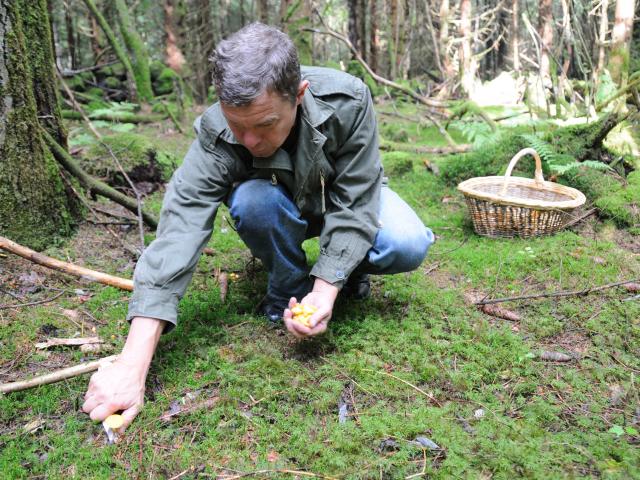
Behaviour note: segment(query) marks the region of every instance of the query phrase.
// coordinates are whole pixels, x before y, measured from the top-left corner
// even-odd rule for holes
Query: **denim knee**
[[[234,191],[229,201],[230,209],[230,214],[239,232],[256,232],[268,230],[264,227],[273,227],[277,225],[281,209],[292,202],[281,189],[281,187],[272,185],[268,180],[256,179],[241,183]]]
[[[380,230],[375,242],[375,249],[369,252],[369,261],[379,273],[390,274],[413,271],[418,268],[426,257],[429,247],[434,243],[434,235],[430,229],[422,226],[419,230],[415,230],[408,235],[406,231],[401,235],[395,234],[384,230]],[[378,273],[373,271],[370,273]]]

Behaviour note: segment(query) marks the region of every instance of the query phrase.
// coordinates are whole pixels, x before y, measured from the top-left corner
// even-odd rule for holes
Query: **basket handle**
[[[505,173],[503,186],[500,192],[500,196],[504,196],[506,193],[510,176],[517,162],[524,156],[528,154],[532,155],[535,160],[535,173],[534,180],[537,187],[542,187],[544,182],[542,170],[542,165],[540,157],[536,150],[532,148],[526,148],[519,151],[511,160]]]

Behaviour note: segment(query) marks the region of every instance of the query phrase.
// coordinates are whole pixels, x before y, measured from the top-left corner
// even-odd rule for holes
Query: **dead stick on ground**
[[[75,265],[52,258],[39,253],[18,244],[4,237],[0,236],[0,249],[13,253],[43,266],[69,274],[104,284],[116,287],[124,290],[133,291],[133,281],[128,279],[121,278]]]
[[[555,297],[578,296],[583,296],[595,292],[623,285],[640,281],[640,279],[635,279],[608,284],[577,291],[566,291],[554,292],[539,294],[526,295],[485,300],[474,302],[475,305],[486,305],[526,299],[547,298]]]
[[[114,355],[109,357],[79,365],[59,370],[45,375],[39,376],[29,380],[0,384],[0,393],[8,393],[27,389],[42,385],[53,383],[97,370],[106,363],[112,362],[116,360],[118,356]]]
[[[51,302],[51,301],[55,300],[61,296],[66,292],[64,291],[63,291],[50,298],[38,301],[13,305],[0,305],[0,309],[5,309],[18,308],[38,305]]]

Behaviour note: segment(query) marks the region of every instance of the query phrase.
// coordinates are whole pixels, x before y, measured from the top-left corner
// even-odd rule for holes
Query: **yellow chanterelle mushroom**
[[[309,328],[311,327],[310,318],[313,313],[317,311],[317,307],[309,304],[295,304],[291,309],[293,316],[293,320]]]

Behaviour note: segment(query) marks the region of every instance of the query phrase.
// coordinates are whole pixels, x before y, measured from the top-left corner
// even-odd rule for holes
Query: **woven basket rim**
[[[509,177],[509,184],[528,187],[536,190],[553,192],[571,197],[571,199],[562,201],[538,200],[523,197],[507,196],[502,196],[496,193],[492,193],[480,191],[473,188],[479,186],[488,184],[502,186],[505,180],[505,176],[488,176],[484,177],[475,177],[464,181],[459,184],[457,188],[465,195],[473,198],[490,201],[497,204],[508,205],[513,205],[547,210],[554,209],[560,209],[560,210],[577,208],[586,202],[586,198],[584,194],[576,189],[548,181],[542,181],[541,187],[534,179],[520,177]]]

